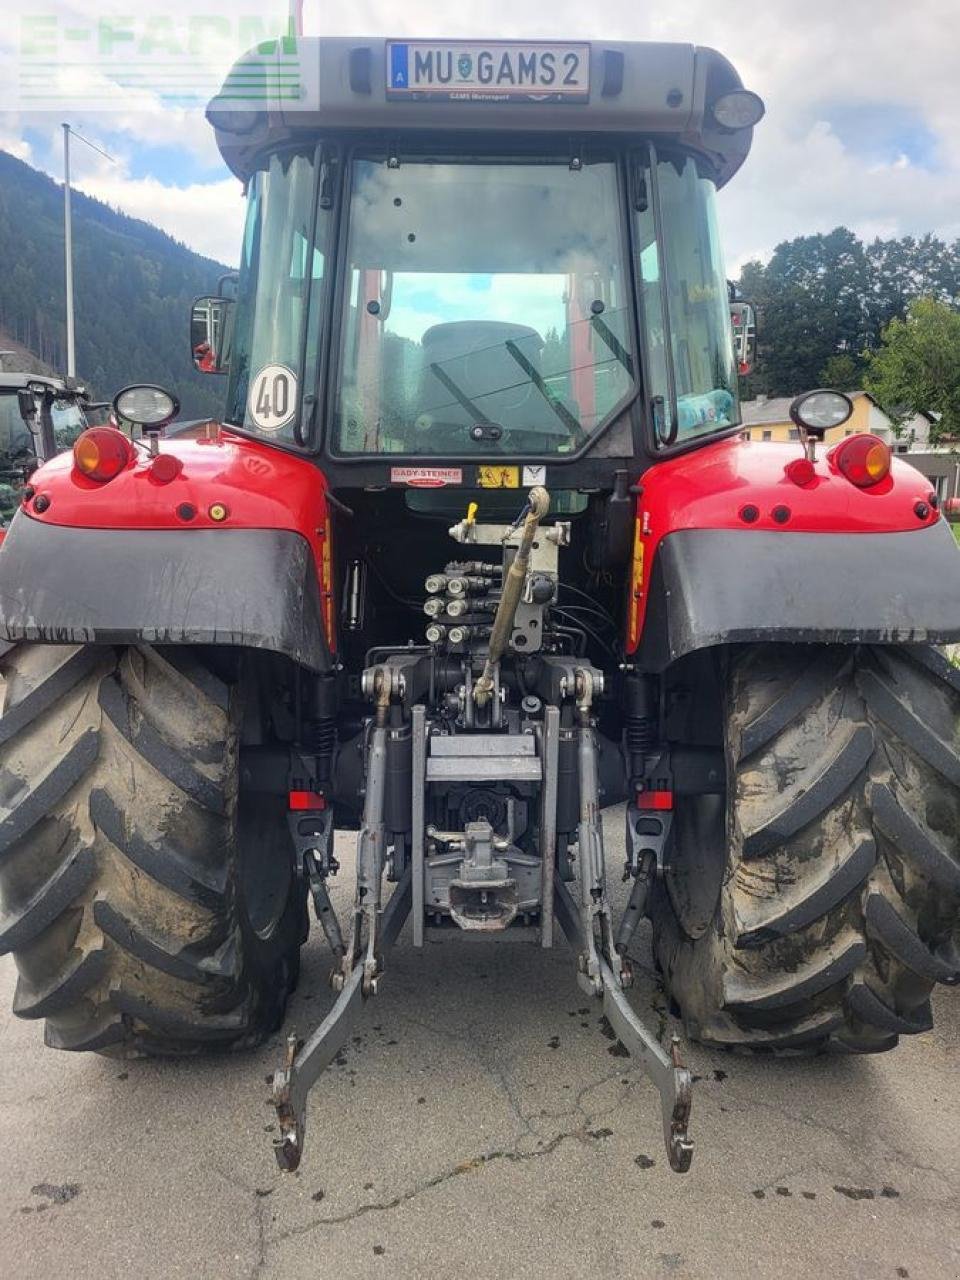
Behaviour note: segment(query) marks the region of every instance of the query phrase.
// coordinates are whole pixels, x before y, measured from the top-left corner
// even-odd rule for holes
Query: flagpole
[[[71,378],[76,376],[74,293],[72,235],[71,185],[70,166],[70,140],[71,134],[112,163],[116,163],[113,157],[72,129],[69,123],[63,122],[61,126],[63,131],[64,165],[64,227],[66,318],[66,375]]]
[[[65,252],[66,304],[66,343],[67,347],[66,368],[67,376],[74,377],[76,372],[75,359],[74,304],[73,275],[72,232],[70,162],[70,125],[63,122],[64,172],[64,230]]]

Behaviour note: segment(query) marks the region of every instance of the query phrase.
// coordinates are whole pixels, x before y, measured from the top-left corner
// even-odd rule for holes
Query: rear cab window
[[[405,157],[401,166],[392,168],[386,157],[360,156],[353,161],[341,347],[333,442],[335,454],[489,455],[493,453],[563,457],[581,450],[631,395],[635,384],[635,357],[616,165],[611,161],[584,164],[578,172],[559,160],[492,162]]]

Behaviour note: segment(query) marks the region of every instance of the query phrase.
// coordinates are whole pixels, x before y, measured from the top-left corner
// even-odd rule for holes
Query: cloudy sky
[[[357,0],[339,6],[304,0],[306,34],[679,40],[710,45],[724,52],[768,105],[747,165],[719,198],[730,273],[751,256],[767,257],[779,240],[844,224],[866,237],[936,232],[947,238],[960,237],[960,0],[772,0],[723,6],[712,0],[607,0],[604,7],[567,0],[474,0],[470,2]],[[282,28],[288,7],[273,0],[213,0],[207,8],[193,0],[145,0],[126,27],[101,25],[118,7],[93,0],[7,1],[0,39],[0,146],[56,177],[61,175],[60,121],[65,119],[114,158],[114,164],[75,143],[74,164],[77,186],[113,205],[159,225],[197,250],[231,264],[236,260],[242,214],[239,186],[222,165],[199,105],[244,47]],[[91,110],[90,80],[108,63],[104,42],[127,40],[132,68],[169,59],[172,73],[185,76],[179,103],[148,91],[106,110],[106,92]],[[63,74],[73,75],[76,93],[63,102]],[[57,92],[44,95],[53,65],[59,66]]]

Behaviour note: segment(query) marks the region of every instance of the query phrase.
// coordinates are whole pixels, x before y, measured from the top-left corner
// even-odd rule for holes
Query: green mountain
[[[215,291],[217,280],[229,268],[197,254],[150,224],[127,216],[76,191],[72,199],[77,374],[103,399],[110,399],[122,386],[135,382],[159,383],[179,396],[184,419],[219,414],[224,394],[224,380],[195,373],[190,360],[188,324],[190,303],[197,295]],[[60,372],[66,370],[63,238],[63,190],[53,179],[0,150],[0,330]]]

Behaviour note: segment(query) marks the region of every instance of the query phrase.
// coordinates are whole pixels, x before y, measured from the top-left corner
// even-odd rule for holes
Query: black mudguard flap
[[[638,659],[643,669],[659,671],[689,652],[721,644],[758,642],[829,643],[943,643],[960,640],[960,551],[946,522],[915,531],[873,534],[794,533],[741,530],[684,530],[665,536],[656,553]]]
[[[314,670],[325,671],[332,665],[321,622],[320,595],[314,558],[308,543],[296,532],[275,530],[115,530],[81,529],[41,523],[20,512],[16,516],[0,550],[0,639],[63,643],[231,645],[266,649],[284,654]]]

